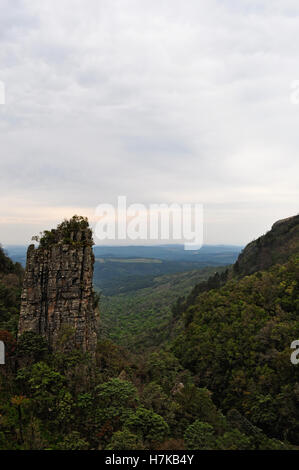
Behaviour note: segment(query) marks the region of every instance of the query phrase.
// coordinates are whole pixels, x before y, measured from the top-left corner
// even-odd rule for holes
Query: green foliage
[[[24,390],[26,390],[28,396],[35,400],[35,402],[40,410],[47,408],[50,404],[55,403],[58,396],[62,389],[65,380],[63,376],[50,368],[50,366],[43,362],[39,362],[29,367],[20,369],[17,374],[16,379],[22,385]]]
[[[153,381],[160,384],[163,388],[165,390],[169,392],[176,382],[180,381],[181,374],[183,373],[183,369],[180,363],[173,353],[166,351],[161,350],[158,352],[154,352],[148,355],[145,363],[143,372],[147,377],[149,381]]]
[[[48,344],[45,339],[45,338],[39,335],[32,331],[25,332],[19,337],[17,347],[17,354],[18,358],[23,359],[27,358],[25,359],[35,362],[39,361],[45,358],[49,351]]]
[[[125,263],[113,261],[104,263],[96,260],[94,278],[95,287],[102,290],[101,303],[101,319],[103,332],[115,342],[135,352],[142,351],[151,346],[158,346],[169,340],[173,322],[172,304],[176,302],[179,295],[182,300],[191,290],[194,285],[201,281],[206,279],[215,271],[216,267],[208,267],[202,268],[200,264],[195,264],[183,262],[172,262],[152,263],[146,262],[142,263],[136,262]]]
[[[55,244],[59,242],[70,245],[79,246],[92,245],[91,236],[91,231],[89,227],[89,223],[87,218],[81,216],[75,215],[69,220],[65,220],[58,225],[56,229],[46,230],[40,233],[40,236],[35,236],[31,239],[38,242],[40,247],[46,249]],[[88,231],[88,236],[77,239],[77,234],[82,231]]]
[[[164,392],[162,387],[158,384],[154,382],[150,382],[144,389],[142,395],[142,402],[145,407],[153,410],[158,413],[164,409],[168,399],[168,395]]]
[[[211,398],[211,392],[205,388],[202,389],[198,388],[192,384],[185,386],[180,392],[176,394],[175,399],[180,406],[180,410],[178,416],[179,429],[184,429],[193,422],[195,417],[199,420],[210,424],[217,433],[223,432],[225,425],[225,419],[221,412],[216,407]]]
[[[69,434],[65,436],[61,443],[58,444],[56,448],[58,450],[74,451],[81,450],[88,450],[89,446],[89,444],[86,440],[81,437],[79,432],[75,431],[74,431]]]
[[[180,406],[169,393],[166,393],[160,385],[154,382],[150,382],[149,384],[145,386],[140,397],[142,406],[147,409],[149,409],[162,416],[169,426],[171,436],[172,435],[177,435],[178,421],[178,417],[180,410]]]
[[[244,434],[243,434],[237,429],[233,429],[233,430],[225,432],[222,436],[217,439],[217,449],[222,450],[254,450],[254,446],[251,439]]]
[[[146,353],[135,355],[108,339],[99,341],[95,362],[85,353],[72,347],[73,330],[61,328],[58,351],[50,352],[43,338],[32,332],[25,333],[16,341],[14,336],[19,304],[18,295],[22,274],[0,251],[0,339],[6,343],[7,365],[0,368],[0,449],[15,450],[51,449],[68,450],[106,449],[111,450],[163,449],[268,450],[297,449],[299,442],[299,369],[290,362],[290,343],[299,337],[299,259],[297,255],[285,263],[237,280],[231,271],[213,277],[193,290],[187,300],[180,299],[172,310],[176,330],[166,329],[162,313],[161,320],[164,337],[180,332],[176,339],[165,342],[163,348],[152,349],[154,342]],[[148,331],[140,340],[145,339],[154,332],[160,334],[153,321],[159,320],[157,304],[153,308],[154,315],[144,319],[144,324]],[[165,306],[172,298],[164,283],[161,292],[155,288],[158,304],[164,296]],[[142,324],[143,310],[130,334],[138,336]],[[60,227],[68,237],[69,224]],[[136,295],[136,313],[141,306]],[[181,285],[182,277],[178,275],[177,286]],[[77,242],[70,235],[70,243]]]
[[[5,254],[1,246],[0,247],[0,329],[6,330],[16,336],[18,322],[18,318],[20,306],[20,299],[22,283],[24,271],[19,263],[13,263]]]
[[[298,312],[299,308],[299,260],[296,256],[285,265],[276,265],[268,271],[255,273],[238,281],[232,280],[220,289],[206,292],[198,296],[194,304],[184,313],[187,319],[185,331],[174,341],[173,350],[183,365],[200,378],[200,383],[212,391],[215,402],[226,413],[233,406],[269,435],[283,440],[287,438],[296,443],[299,439],[298,424],[299,416],[297,400],[296,384],[299,380],[299,370],[290,363],[290,345],[294,338],[299,338]]]
[[[87,217],[80,216],[76,215],[74,215],[70,220],[66,220],[66,219],[61,223],[59,224],[57,228],[58,230],[63,232],[66,236],[73,232],[77,232],[83,230],[85,230],[89,228],[89,223]]]
[[[131,374],[130,367],[130,356],[127,351],[123,348],[113,343],[110,339],[98,341],[96,356],[97,356],[97,363],[100,371],[98,375],[102,381],[106,381],[113,377],[118,376],[123,370],[127,371],[129,375]]]
[[[143,445],[136,434],[131,433],[128,429],[124,429],[123,431],[119,431],[113,434],[110,444],[106,447],[106,450],[139,450],[143,449]]]
[[[13,274],[17,275],[21,277],[23,276],[23,269],[19,263],[14,263],[5,253],[1,245],[0,246],[0,271],[1,275],[5,274],[5,275],[9,274]]]
[[[133,415],[132,413],[125,422],[125,428],[127,428],[133,433],[140,437],[140,438],[147,446],[153,442],[161,442],[167,436],[169,432],[169,428],[167,424],[163,418],[159,415],[150,410],[148,410],[140,406]]]
[[[112,422],[123,423],[126,419],[136,407],[138,402],[138,397],[137,390],[132,383],[115,378],[96,387],[97,407],[96,413],[100,423],[103,424],[108,420]]]
[[[197,420],[187,428],[184,437],[185,442],[188,450],[211,450],[215,448],[215,444],[214,431],[212,426],[199,420]]]

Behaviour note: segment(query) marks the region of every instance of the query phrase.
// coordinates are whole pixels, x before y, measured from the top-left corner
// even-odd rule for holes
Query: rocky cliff
[[[288,260],[290,256],[299,252],[299,215],[298,215],[275,222],[270,231],[247,245],[238,258],[234,266],[234,273],[239,276],[250,275],[257,271],[267,269],[277,263],[284,263]]]
[[[45,232],[39,240],[39,248],[32,245],[28,248],[26,269],[21,300],[21,306],[18,335],[26,331],[33,331],[45,337],[54,351],[61,343],[63,336],[68,338],[68,347],[75,347],[94,354],[96,346],[96,319],[92,281],[94,260],[92,234],[86,219],[75,216],[70,221],[66,221],[50,232]]]

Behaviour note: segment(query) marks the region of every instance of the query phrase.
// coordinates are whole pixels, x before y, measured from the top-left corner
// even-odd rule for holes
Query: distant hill
[[[162,245],[160,246],[124,246],[106,247],[94,246],[95,259],[94,280],[95,289],[102,291],[106,295],[112,295],[130,292],[140,289],[153,286],[155,277],[187,271],[197,270],[207,266],[226,266],[235,262],[241,250],[241,247],[221,245],[215,246],[204,245],[199,251],[185,251],[183,245]],[[25,268],[27,246],[9,245],[5,247],[8,254],[14,262],[19,262]]]
[[[102,291],[104,295],[113,295],[132,292],[137,290],[155,286],[154,278],[160,276],[201,269],[208,266],[226,266],[235,262],[241,250],[241,247],[223,246],[203,246],[201,250],[197,251],[185,251],[182,245],[164,245],[159,247],[154,246],[144,247],[135,246],[123,247],[94,247],[95,259],[94,282],[95,288]]]
[[[96,289],[101,291],[105,295],[114,295],[131,293],[146,288],[156,287],[156,278],[160,276],[175,274],[195,270],[199,270],[208,266],[202,266],[201,263],[184,261],[168,261],[156,259],[144,258],[96,258],[94,273],[94,285]],[[213,269],[208,272],[215,273],[216,269],[212,262]]]
[[[26,262],[27,246],[23,245],[5,245],[4,247],[7,254],[11,259],[12,261],[20,263],[24,268],[26,264]]]
[[[198,262],[204,265],[213,265],[217,266],[230,264],[234,262],[241,251],[242,247],[229,245],[205,245],[199,250],[184,250],[184,245],[162,245],[158,246],[117,246],[113,247],[97,246],[94,247],[94,251],[96,258],[145,258],[158,259],[166,261],[179,261]]]
[[[237,258],[242,249],[242,246],[224,245],[205,245],[199,250],[192,251],[184,250],[184,245],[161,245],[159,246],[94,246],[94,253],[96,258],[131,258],[143,258],[158,259],[166,261],[181,261],[201,263],[201,265],[211,265],[218,266],[232,264]],[[25,267],[26,259],[27,246],[21,245],[6,245],[5,248],[12,261],[19,262]]]

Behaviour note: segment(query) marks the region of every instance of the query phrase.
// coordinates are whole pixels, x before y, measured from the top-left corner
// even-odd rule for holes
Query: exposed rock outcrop
[[[75,347],[94,354],[96,347],[96,319],[93,289],[93,268],[94,262],[92,234],[86,219],[75,216],[68,222],[66,221],[50,232],[44,232],[38,248],[30,244],[27,254],[27,261],[21,301],[21,307],[19,325],[19,336],[26,331],[33,331],[45,337],[52,348],[57,349],[61,343],[62,337],[67,338],[68,347]]]
[[[234,266],[234,273],[239,276],[243,276],[252,274],[257,271],[267,269],[278,263],[285,263],[289,258],[291,256],[299,251],[299,215],[280,220],[274,223],[270,231],[247,245],[239,256]]]

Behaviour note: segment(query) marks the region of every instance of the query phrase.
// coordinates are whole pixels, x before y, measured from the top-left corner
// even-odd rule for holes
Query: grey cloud
[[[292,214],[298,194],[298,129],[299,107],[290,103],[290,83],[299,78],[297,45],[299,40],[299,5],[295,0],[182,1],[178,0],[59,0],[20,0],[13,2],[0,0],[0,80],[6,81],[7,105],[0,108],[0,196],[13,215],[16,211],[16,200],[24,200],[24,222],[18,233],[19,240],[28,230],[26,208],[37,201],[41,207],[94,207],[101,202],[114,202],[118,194],[127,194],[132,202],[194,201],[206,204],[210,228],[207,241],[248,241],[255,214],[268,228],[270,215],[274,219]],[[243,219],[242,229],[232,235],[231,225]],[[243,214],[233,206],[241,202]],[[5,225],[5,238],[11,230]],[[259,222],[256,235],[263,225]]]

